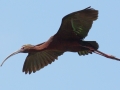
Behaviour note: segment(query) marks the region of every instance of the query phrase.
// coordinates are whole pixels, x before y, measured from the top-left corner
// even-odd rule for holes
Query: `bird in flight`
[[[10,55],[2,62],[1,67],[5,61],[10,57],[16,54],[21,53],[28,53],[28,55],[25,60],[22,71],[26,73],[25,74],[29,73],[30,75],[32,72],[34,73],[39,70],[55,61],[55,59],[58,59],[58,56],[62,55],[63,53],[68,51],[73,52],[77,52],[79,56],[84,55],[86,55],[94,53],[101,55],[105,57],[120,61],[120,59],[117,58],[111,55],[106,54],[98,50],[99,46],[97,42],[95,41],[84,41],[84,39],[88,34],[88,33],[92,26],[93,22],[93,21],[97,20],[98,16],[98,10],[96,10],[90,7],[85,8],[85,9],[74,12],[67,15],[62,18],[62,22],[60,27],[57,33],[49,38],[48,41],[42,43],[37,45],[30,45],[32,44],[23,45],[21,49],[15,52]]]

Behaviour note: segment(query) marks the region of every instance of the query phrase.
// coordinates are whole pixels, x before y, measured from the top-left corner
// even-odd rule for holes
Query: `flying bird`
[[[120,61],[120,59],[117,58],[111,55],[106,54],[98,50],[99,46],[97,42],[95,41],[84,41],[84,39],[88,34],[88,33],[92,26],[93,22],[93,21],[97,20],[98,16],[98,10],[96,10],[90,7],[85,8],[85,9],[74,12],[67,15],[62,18],[62,22],[60,27],[57,33],[49,38],[48,41],[42,43],[37,45],[30,45],[32,44],[23,45],[21,49],[15,52],[10,55],[2,62],[1,67],[5,61],[10,57],[16,54],[21,53],[28,53],[28,55],[25,60],[22,71],[26,73],[25,74],[29,73],[30,75],[32,72],[34,73],[39,70],[55,61],[55,59],[58,59],[58,56],[62,55],[63,53],[68,51],[73,52],[77,52],[79,56],[84,55],[86,55],[94,53],[101,55],[105,57]]]

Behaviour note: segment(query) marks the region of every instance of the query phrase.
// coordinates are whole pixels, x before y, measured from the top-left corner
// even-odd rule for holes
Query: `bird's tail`
[[[94,50],[97,50],[99,47],[98,43],[96,41],[82,41],[82,43],[80,45],[85,48],[84,49],[78,52],[79,55],[88,55],[88,54],[92,54],[92,52],[94,52]],[[90,47],[93,48],[94,50],[90,50],[88,47]],[[87,48],[86,48],[87,47]]]
[[[96,51],[99,47],[99,46],[97,42],[95,41],[82,41],[86,44],[84,45],[87,46],[94,48]]]

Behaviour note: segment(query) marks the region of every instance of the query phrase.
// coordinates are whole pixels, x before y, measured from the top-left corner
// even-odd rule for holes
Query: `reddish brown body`
[[[88,48],[82,47],[81,46],[82,44],[80,43],[85,41],[77,40],[62,40],[58,39],[53,36],[50,38],[49,39],[49,40],[40,45],[36,45],[35,48],[32,49],[36,51],[34,52],[38,51],[39,53],[39,51],[48,50],[57,50],[65,52],[66,51],[77,52],[83,50],[90,50]]]

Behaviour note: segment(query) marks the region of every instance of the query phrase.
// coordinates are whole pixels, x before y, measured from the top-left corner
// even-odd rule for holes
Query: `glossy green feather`
[[[55,36],[58,38],[66,40],[64,39],[83,39],[87,36],[90,29],[92,27],[93,21],[97,19],[98,17],[98,10],[96,10],[92,8],[88,7],[88,8],[78,11],[74,12],[69,14],[64,17],[63,17],[61,25],[58,31]],[[65,37],[62,37],[63,36]]]

